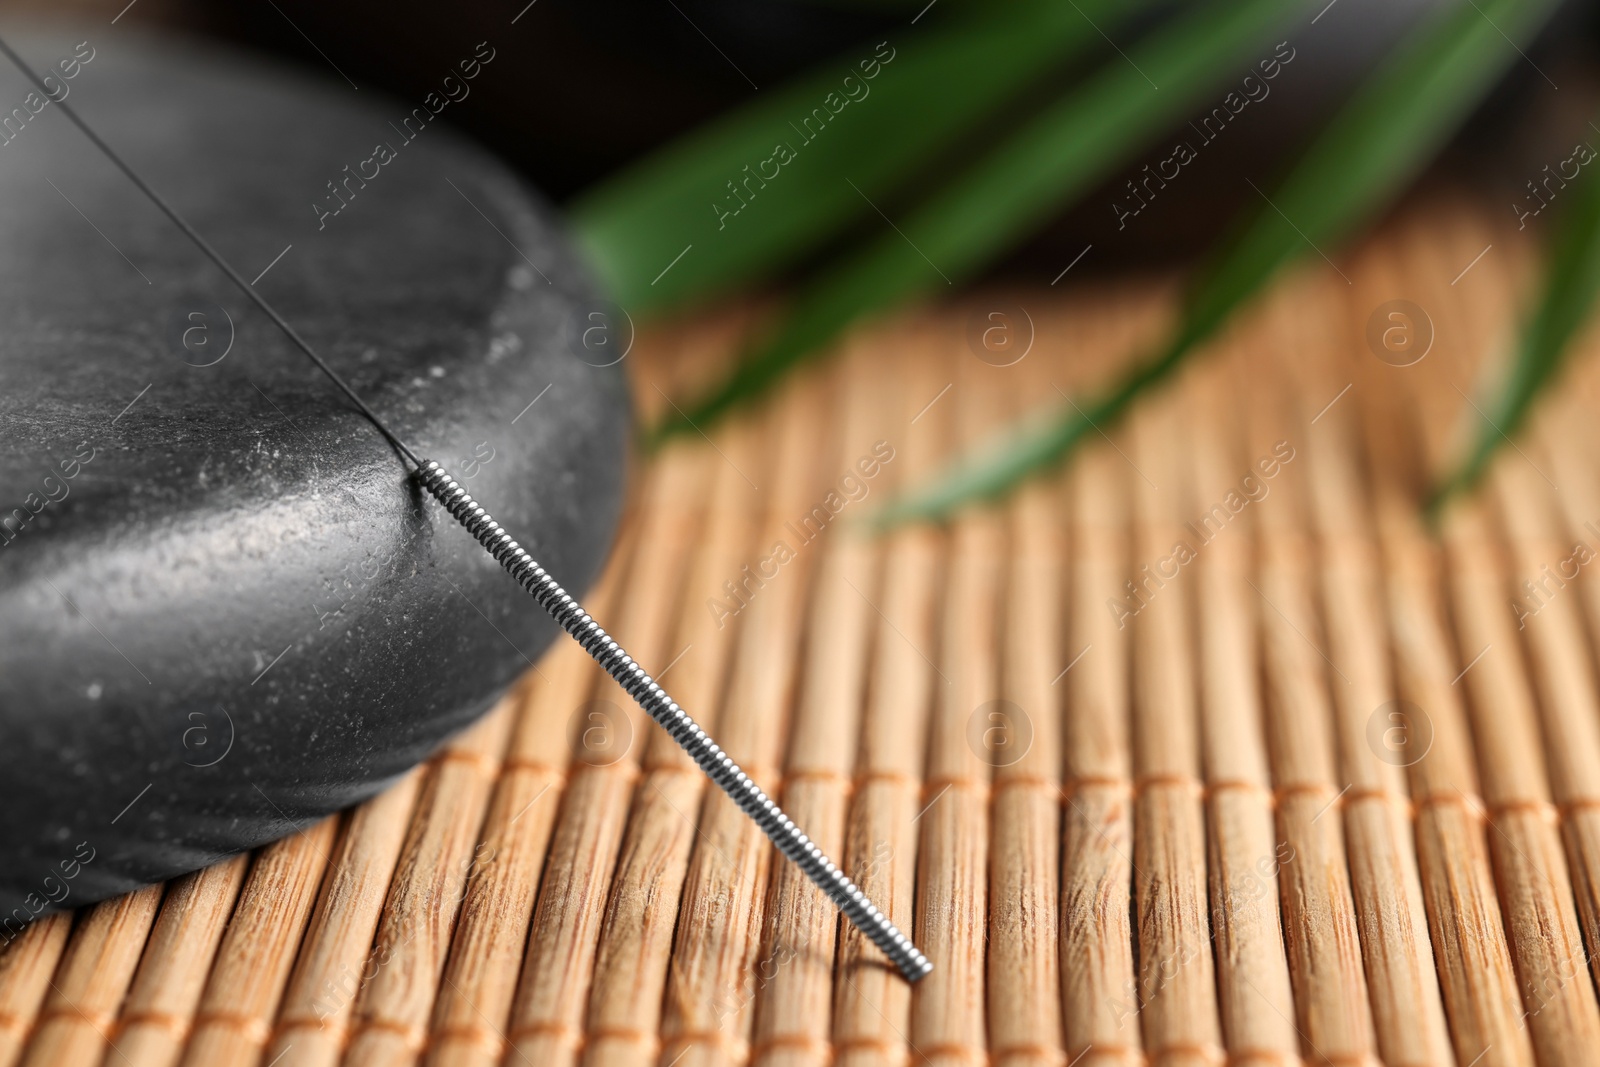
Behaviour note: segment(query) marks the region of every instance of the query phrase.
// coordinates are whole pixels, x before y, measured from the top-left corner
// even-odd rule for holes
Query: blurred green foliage
[[[581,240],[620,304],[644,312],[684,307],[773,278],[832,250],[885,199],[913,188],[930,190],[894,224],[815,263],[774,325],[753,341],[732,373],[698,400],[646,432],[651,442],[709,422],[768,391],[796,364],[819,355],[850,323],[971,277],[1001,257],[1199,108],[1309,9],[1283,0],[1201,0],[1182,9],[1110,56],[1104,43],[1146,5],[1108,0],[1020,0],[984,8],[962,6],[945,24],[817,72],[690,135],[588,193],[572,209]],[[992,498],[1061,460],[1088,433],[1115,421],[1146,390],[1169,375],[1293,259],[1348,238],[1392,200],[1458,129],[1554,12],[1557,0],[1457,0],[1432,13],[1398,42],[1323,128],[1280,183],[1260,195],[1193,279],[1175,328],[1103,394],[1080,399],[910,493],[880,513],[884,522],[942,518],[973,500]],[[1459,469],[1442,481],[1434,499],[1471,487],[1553,375],[1600,286],[1600,185],[1591,179],[1568,208],[1569,222],[1552,252],[1546,290],[1527,328],[1497,414]],[[1084,61],[1094,64],[1056,97],[1018,118],[1041,84]]]

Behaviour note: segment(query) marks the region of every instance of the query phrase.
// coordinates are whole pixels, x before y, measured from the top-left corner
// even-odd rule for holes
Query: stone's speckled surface
[[[555,635],[554,623],[435,505],[423,498],[379,433],[49,104],[0,149],[0,518],[0,872],[0,919],[74,906],[159,880],[284,835],[373,793],[479,714]],[[40,66],[69,55],[84,38],[94,53],[69,83],[69,102],[231,260],[257,286],[423,457],[441,459],[570,590],[585,589],[610,546],[625,466],[627,411],[620,366],[598,367],[575,341],[601,303],[546,209],[501,166],[433,121],[406,143],[400,129],[413,104],[273,70],[217,49],[92,28],[15,38]],[[394,155],[321,229],[313,203],[385,142]],[[11,70],[0,74],[0,113],[24,104],[29,87]]]

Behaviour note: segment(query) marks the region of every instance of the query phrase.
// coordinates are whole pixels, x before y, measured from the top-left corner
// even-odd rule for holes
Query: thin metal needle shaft
[[[421,465],[417,457],[378,417],[354,390],[242,276],[158,193],[150,186],[63,100],[56,100],[39,77],[4,40],[0,38],[0,51],[41,91],[54,102],[73,124],[233,282],[358,408],[390,443],[417,467]]]
[[[689,753],[696,763],[837,906],[892,961],[908,981],[915,982],[932,971],[932,964],[895,926],[693,720],[471,496],[436,461],[422,461],[252,286],[184,219],[65,103],[54,101],[80,131],[142,191],[348,397],[389,442],[417,468],[418,481],[591,656]],[[42,81],[2,38],[0,51],[41,90],[49,94]]]

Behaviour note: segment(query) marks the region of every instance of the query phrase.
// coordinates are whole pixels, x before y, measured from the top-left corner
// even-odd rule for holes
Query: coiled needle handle
[[[932,971],[932,964],[827,856],[693,720],[583,609],[436,461],[423,460],[419,472],[420,483],[605,670],[640,706],[678,742],[697,764],[838,907],[895,964],[908,981],[915,982]]]

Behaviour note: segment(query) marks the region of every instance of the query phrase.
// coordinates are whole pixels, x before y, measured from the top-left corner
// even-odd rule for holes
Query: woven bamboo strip
[[[1189,575],[1182,572],[1193,537],[1182,524],[1192,502],[1185,468],[1192,390],[1181,389],[1149,402],[1133,419],[1134,552],[1143,565],[1138,573],[1141,583],[1153,574],[1152,600],[1130,625],[1134,666],[1133,749],[1138,788],[1134,813],[1134,906],[1138,919],[1139,997],[1143,1037],[1154,1067],[1202,1067],[1223,1062],[1207,899],[1205,814],[1202,799],[1199,718]]]
[[[482,720],[450,742],[432,762],[424,779],[396,868],[350,1026],[352,1037],[342,1062],[353,1066],[413,1063],[426,1046],[428,1024],[461,903],[472,880],[494,861],[494,851],[481,843],[478,834],[505,751],[518,702],[514,694],[504,697]]]
[[[613,684],[602,684],[603,699],[622,710],[632,742],[615,762],[593,761],[573,766],[540,889],[508,1033],[513,1046],[506,1062],[569,1063],[581,1050],[584,1016],[607,897],[639,770],[640,753],[648,736],[642,712]],[[665,668],[680,649],[673,646],[677,592],[668,582],[636,582],[636,591],[618,604],[616,631],[621,641],[641,663]],[[727,513],[728,507],[715,501],[735,494],[748,500],[747,476],[759,478],[765,474],[751,424],[741,420],[718,434],[712,514]],[[680,538],[665,534],[659,539],[651,535],[653,507],[647,503],[642,513],[638,553],[632,565],[636,574],[666,574],[681,569],[685,547]],[[662,508],[683,506],[670,500],[671,484],[661,483]]]
[[[179,1061],[212,965],[244,879],[250,857],[239,855],[171,882],[120,1016],[117,1050],[106,1054],[105,1063],[142,1067],[167,1067]]]
[[[707,782],[693,762],[665,732],[652,728],[634,741],[642,754],[643,774],[636,790],[605,911],[588,1010],[585,1061],[590,1064],[643,1064],[652,1062],[660,1050],[658,1033],[674,927],[695,835],[695,819]],[[664,541],[671,554],[660,559],[663,566],[684,576],[683,586],[661,602],[661,665],[671,669],[667,687],[704,728],[715,734],[724,695],[727,666],[739,626],[713,607],[731,611],[723,582],[738,579],[756,549],[752,490],[739,468],[704,448],[683,448],[657,462],[678,462],[696,481],[663,494],[660,507],[643,521],[647,537]]]
[[[993,1063],[1015,1066],[1064,1064],[1060,954],[1061,747],[1059,741],[1060,697],[1051,686],[1072,656],[1064,653],[1059,616],[1065,555],[1056,549],[1058,489],[1053,483],[1024,490],[1016,503],[1017,528],[1028,527],[1012,557],[1008,585],[1003,691],[1011,714],[1031,728],[1031,746],[1022,759],[995,767],[991,811],[989,885],[988,1021]]]
[[[1443,560],[1418,523],[1414,498],[1381,492],[1375,506],[1382,535],[1387,591],[1385,600],[1395,652],[1399,696],[1421,712],[1417,722],[1432,739],[1425,756],[1410,768],[1417,856],[1439,981],[1448,1011],[1458,1063],[1523,1067],[1534,1062],[1494,883],[1461,688],[1455,682],[1461,667],[1450,644],[1439,593]]]
[[[1579,949],[1592,970],[1600,943],[1596,928],[1597,818],[1585,803],[1596,797],[1593,760],[1599,745],[1593,720],[1596,701],[1588,651],[1582,636],[1581,613],[1565,603],[1544,606],[1552,611],[1549,627],[1521,618],[1510,603],[1497,619],[1483,603],[1484,619],[1514,643],[1520,635],[1528,659],[1517,661],[1518,674],[1532,668],[1543,699],[1535,703],[1544,741],[1542,768],[1557,809],[1545,812],[1546,821],[1559,821],[1569,866],[1560,874],[1569,877],[1587,946]],[[1579,1056],[1578,1048],[1595,1043],[1595,1003],[1592,984],[1560,935],[1546,937],[1542,962],[1555,965],[1536,979],[1537,967],[1527,967],[1523,976],[1524,1005],[1540,1056],[1559,1063]],[[1489,568],[1499,568],[1501,598],[1527,592],[1527,584],[1513,590],[1505,579],[1520,566],[1534,579],[1533,544],[1553,532],[1543,498],[1554,495],[1570,510],[1575,501],[1552,483],[1532,442],[1500,456],[1489,482],[1497,484],[1511,534],[1510,550],[1488,551],[1474,561],[1485,565],[1486,574],[1466,576],[1490,584]],[[1498,259],[1448,313],[1478,339],[1497,326],[1508,331],[1512,320],[1509,306],[1516,266],[1528,267],[1528,250],[1508,231],[1497,235],[1508,255]],[[1577,446],[1594,441],[1587,411],[1579,424],[1567,423]],[[1592,467],[1576,477],[1574,489],[1592,485]],[[1462,415],[1475,431],[1484,415],[1476,409]],[[1519,677],[1516,697],[1532,700],[1529,684]],[[1564,891],[1556,895],[1564,914],[1572,902]],[[1548,1010],[1553,998],[1562,1001],[1562,1011]],[[1471,226],[1458,228],[1457,238],[1471,233]],[[1560,443],[1553,459],[1566,459]],[[1546,411],[1558,402],[1551,399],[1541,406]]]
[[[330,857],[330,865],[285,994],[265,1057],[266,1063],[282,1056],[281,1067],[337,1064],[345,1048],[350,1020],[367,973],[366,967],[384,903],[415,804],[423,772],[419,768],[353,812]]]
[[[50,981],[66,945],[73,920],[72,913],[57,913],[39,920],[22,931],[0,953],[0,1067],[11,1067],[18,1062],[32,1033]]]
[[[1600,556],[1600,479],[1590,458],[1600,454],[1600,435],[1596,434],[1592,414],[1600,405],[1600,361],[1595,358],[1600,351],[1600,339],[1589,337],[1584,341],[1579,364],[1570,371],[1560,385],[1568,399],[1547,405],[1547,414],[1535,426],[1544,453],[1549,459],[1549,473],[1562,490],[1555,495],[1564,519],[1569,553],[1580,544]],[[1584,607],[1590,646],[1600,656],[1600,580],[1593,578],[1590,560],[1581,564],[1583,572],[1573,591]],[[1524,604],[1531,609],[1535,606],[1524,595]]]
[[[755,585],[738,617],[738,634],[725,709],[717,721],[718,744],[769,794],[777,791],[779,762],[799,672],[806,606],[815,549],[803,544],[802,518],[823,500],[821,484],[836,461],[833,413],[827,405],[833,383],[831,366],[825,379],[812,374],[795,382],[770,413],[769,447],[776,454],[766,488],[759,491],[762,526],[755,543],[764,555],[778,556],[777,543],[788,543],[794,554],[769,581]],[[747,1059],[760,939],[773,850],[760,829],[720,790],[707,790],[699,811],[682,814],[700,820],[680,902],[661,1021],[662,1059],[686,1067],[714,1063],[743,1063]]]
[[[182,1062],[190,1067],[222,1063],[248,1065],[258,1063],[322,879],[341,819],[329,818],[261,850],[252,863],[211,970]]]
[[[469,893],[435,1018],[435,1044],[429,1063],[463,1067],[500,1061],[542,869],[570,775],[583,780],[620,763],[622,780],[602,774],[589,783],[609,790],[630,785],[639,746],[657,740],[654,729],[638,734],[643,722],[629,698],[610,683],[575,645],[551,653],[550,682],[522,718],[512,742],[506,770],[485,827],[485,840],[504,841],[511,850],[507,864],[492,870]],[[597,590],[587,598],[600,618],[620,617],[619,636],[635,657],[660,672],[673,666],[667,645],[677,588],[673,580],[697,534],[711,470],[720,463],[713,452],[677,447],[667,449],[644,476],[639,504]],[[681,329],[669,329],[634,355],[636,406],[651,420],[667,405],[666,395],[652,383],[666,375],[679,379],[703,371],[708,361],[693,349]],[[554,989],[555,1010],[571,1023],[522,1031],[537,1053],[566,1062],[578,1051],[575,989]],[[617,611],[620,587],[636,558],[639,573],[650,576],[629,594],[627,613]],[[589,944],[576,944],[578,972],[586,974]],[[526,1063],[528,1051],[519,1045],[507,1059]],[[712,325],[712,331],[741,329],[737,320]],[[602,928],[608,937],[620,927],[607,920]],[[674,674],[674,693],[686,672]],[[567,744],[551,745],[551,738],[567,738]],[[603,963],[596,989],[605,983]],[[570,871],[557,860],[557,872]]]
[[[575,877],[575,864],[598,857],[604,865],[613,861],[620,808],[635,780],[641,750],[677,747],[645,723],[630,698],[605,681],[592,707],[602,709],[607,734],[616,736],[624,751],[578,752],[563,818],[579,809],[579,821],[562,823],[575,834],[552,845],[551,876],[542,892],[515,1019],[512,1061],[570,1062],[582,1046],[583,1001],[600,931],[605,931],[593,990],[621,992],[622,984],[611,981],[607,950],[614,939],[626,940],[629,922],[615,910],[628,878],[635,839],[625,840],[619,868],[604,867],[604,882],[591,870]],[[636,571],[652,577],[633,590],[620,617],[618,635],[642,663],[673,671],[672,688],[708,726],[700,688],[683,689],[716,650],[709,644],[684,664],[673,652],[673,618],[678,592],[670,576],[680,574],[695,542],[711,470],[719,473],[718,499],[746,503],[749,487],[741,470],[752,462],[739,451],[748,448],[748,430],[735,429],[722,448],[737,459],[681,447],[669,449],[646,481],[643,506],[636,525],[642,533]],[[636,397],[648,419],[667,405],[666,395],[655,382],[665,373],[676,379],[705,368],[704,350],[724,350],[733,342],[713,335],[739,332],[743,324],[731,319],[685,337],[675,336],[636,357],[637,380],[650,382]],[[591,1034],[602,1047],[611,1036],[643,1033],[650,1048],[655,1046],[654,1016],[660,1011],[659,979],[651,997],[647,970],[639,959],[628,960],[624,948],[621,973],[630,981],[639,978],[646,1029],[639,1030],[641,1002],[628,1004],[617,1031],[595,1030],[601,1012],[590,1013]],[[597,824],[585,825],[580,807],[599,794],[605,797]],[[646,912],[661,909],[660,896],[650,886],[638,900]],[[712,513],[729,517],[736,529],[742,509],[713,503]],[[608,882],[612,885],[612,909],[602,926],[596,927]],[[561,959],[565,974],[542,966],[544,959]],[[665,935],[670,935],[673,898],[665,907]],[[559,909],[576,904],[580,914],[562,914]],[[527,733],[530,754],[539,736]],[[702,781],[696,772],[688,781],[697,789]],[[674,358],[663,368],[662,349]],[[504,1010],[494,1007],[492,1018],[504,1018]],[[634,789],[636,802],[648,792]],[[683,821],[673,812],[674,830]]]
[[[1557,599],[1573,599],[1577,603],[1549,620],[1551,630],[1570,625],[1572,641],[1580,646],[1570,651],[1575,678],[1572,693],[1581,693],[1584,707],[1594,704],[1594,682],[1589,670],[1593,650],[1600,647],[1600,585],[1591,574],[1581,574],[1600,555],[1600,480],[1584,459],[1595,455],[1592,421],[1596,379],[1592,358],[1582,373],[1570,373],[1566,384],[1573,394],[1564,402],[1548,403],[1539,427],[1541,461],[1563,488],[1554,494],[1560,505],[1562,530],[1553,541],[1560,551],[1540,561],[1541,574],[1556,573],[1555,589],[1541,579],[1530,593],[1525,586],[1513,590],[1522,611],[1536,613],[1521,620],[1526,629],[1544,628],[1543,611]],[[1592,970],[1600,965],[1600,880],[1594,872],[1597,847],[1594,807],[1575,802],[1580,795],[1595,796],[1591,782],[1585,781],[1564,799],[1566,819],[1563,828],[1576,877],[1574,885]],[[1573,725],[1585,735],[1595,726],[1592,718]],[[1573,776],[1591,774],[1594,764],[1579,768]],[[1568,634],[1553,634],[1550,640],[1564,643]],[[1585,607],[1587,611],[1587,634],[1583,633]],[[1547,704],[1556,705],[1555,697],[1546,697]],[[1573,578],[1566,577],[1574,570],[1581,572]],[[1594,351],[1592,338],[1586,350]]]
[[[1548,405],[1531,428],[1548,463],[1545,469],[1561,489],[1552,495],[1559,507],[1568,554],[1580,543],[1600,556],[1600,476],[1590,458],[1600,454],[1600,435],[1596,434],[1592,414],[1600,401],[1600,338],[1586,338],[1574,360],[1578,363],[1559,384],[1566,398]],[[1600,582],[1590,576],[1590,561],[1581,563],[1581,576],[1573,584],[1573,593],[1583,606],[1591,646],[1600,649]],[[1530,611],[1545,597],[1531,598],[1525,589],[1513,591]]]
[[[108,1046],[115,1050],[115,1031],[119,1011],[161,901],[163,886],[156,885],[94,905],[75,928],[59,966],[50,982],[51,992],[43,1007],[24,1062],[29,1067],[67,1067],[99,1063]]]
[[[1469,667],[1464,677],[1479,760],[1480,777],[1492,831],[1489,836],[1501,906],[1536,1053],[1541,1064],[1584,1063],[1600,1042],[1600,1015],[1577,922],[1569,873],[1551,800],[1535,702],[1499,574],[1499,549],[1478,502],[1451,509],[1442,519],[1460,662]],[[1423,301],[1434,299],[1441,321],[1460,331],[1462,350],[1473,355],[1505,325],[1504,300],[1493,294],[1495,275],[1486,271],[1476,289],[1454,294],[1439,280],[1420,288]],[[1461,370],[1422,362],[1410,379],[1412,405],[1423,417],[1425,453],[1432,469],[1442,469],[1454,456],[1447,447],[1447,430],[1457,413],[1441,401],[1456,390],[1449,376]],[[1410,248],[1416,264],[1430,264],[1432,279],[1449,271],[1448,264],[1485,233],[1461,225]]]
[[[1600,719],[1593,667],[1595,616],[1585,626],[1585,607],[1600,604],[1600,584],[1582,572],[1600,553],[1600,483],[1584,458],[1592,455],[1592,388],[1580,403],[1551,401],[1536,426],[1538,441],[1526,449],[1562,489],[1550,491],[1531,467],[1502,466],[1502,483],[1518,482],[1523,506],[1509,500],[1504,509],[1519,556],[1517,568],[1523,578],[1510,592],[1520,610],[1514,610],[1538,665],[1547,722],[1547,749],[1552,750],[1553,782],[1565,820],[1563,826],[1575,875],[1575,887],[1592,969],[1600,960],[1600,878],[1596,868],[1597,823],[1600,792],[1595,786],[1600,759],[1594,735]]]
[[[1582,1063],[1600,1040],[1600,1025],[1571,893],[1569,874],[1556,827],[1557,813],[1550,800],[1534,705],[1498,570],[1481,514],[1460,513],[1447,529],[1461,660],[1466,662],[1485,649],[1488,653],[1467,674],[1485,794],[1494,833],[1489,837],[1510,941],[1518,961],[1524,1001],[1541,1063]]]
[[[506,1043],[504,1036],[540,877],[573,754],[574,710],[583,708],[602,672],[577,644],[558,640],[542,660],[539,674],[529,680],[480,837],[490,857],[467,886],[433,1017],[428,1063],[436,1065],[489,1065],[499,1062]],[[626,531],[617,547],[618,561],[584,601],[598,617],[605,617],[614,602],[619,581],[625,573],[631,539]],[[598,727],[609,730],[618,725],[603,718]]]
[[[1002,692],[1018,725],[1027,724],[1028,733],[1000,752],[993,772],[987,971],[989,1039],[996,1067],[1043,1067],[1064,1064],[1060,963],[1061,731],[1062,679],[1076,651],[1066,649],[1062,615],[1067,554],[1061,477],[1053,477],[1022,487],[1012,507],[1010,564],[1004,580],[1004,640],[999,661]],[[1048,376],[1057,369],[1056,352],[1037,352],[1007,371],[1014,409],[1025,410],[1053,392]],[[1066,328],[1066,315],[1046,317],[1037,311],[1039,330],[1046,335]]]
[[[914,881],[919,855],[918,815],[924,806],[922,786],[927,722],[936,691],[943,683],[926,656],[936,650],[945,538],[930,526],[896,528],[883,539],[883,576],[878,591],[866,590],[878,621],[872,640],[872,669],[861,730],[853,800],[848,817],[843,862],[858,885],[901,930],[914,930]],[[901,1066],[912,1060],[909,1034],[912,993],[875,945],[847,924],[840,939],[834,996],[833,1041],[838,1067]],[[938,335],[925,325],[907,324],[883,347],[900,376],[899,412],[906,428],[890,438],[895,442],[898,485],[921,485],[947,451],[952,381],[946,361],[915,358]]]
[[[1410,704],[1426,752],[1408,767],[1417,857],[1437,969],[1459,1063],[1524,1067],[1534,1060],[1495,887],[1460,672],[1442,598],[1444,561],[1436,541],[1423,529],[1416,503],[1421,491],[1424,459],[1406,394],[1395,386],[1413,369],[1384,366],[1362,345],[1346,363],[1362,414],[1375,521],[1382,550],[1387,614],[1399,696]],[[1389,242],[1367,251],[1354,273],[1354,309],[1378,308],[1406,287],[1406,272]]]
[[[562,640],[541,661],[541,674],[529,685],[480,838],[493,850],[493,857],[468,884],[434,1014],[428,1063],[438,1065],[486,1065],[498,1063],[505,1046],[504,1035],[540,877],[566,779],[572,710],[582,707],[601,673],[581,647]],[[613,582],[608,581],[584,600],[594,612],[604,612],[612,602]]]
[[[828,855],[841,858],[868,668],[869,639],[877,619],[868,598],[875,596],[880,556],[873,536],[844,525],[821,540],[808,625],[809,638],[786,762],[781,807]],[[779,864],[773,876],[754,987],[756,1014],[752,1058],[756,1064],[826,1067],[832,1061],[831,1030],[832,984],[839,918],[836,907],[794,865]],[[843,372],[854,385],[847,397],[838,438],[845,448],[833,486],[851,511],[885,499],[895,483],[890,435],[901,432],[895,413],[885,417],[883,360],[877,347],[860,342],[850,350]]]
[[[1532,596],[1538,605],[1537,615],[1521,615],[1519,626],[1536,683],[1552,796],[1558,808],[1579,917],[1587,945],[1586,963],[1595,968],[1600,944],[1600,785],[1600,701],[1579,601],[1560,587],[1562,570],[1577,574],[1575,545],[1562,535],[1543,476],[1527,463],[1500,463],[1492,478],[1511,549],[1500,573],[1508,594],[1507,617],[1516,618],[1515,604],[1524,603]],[[1530,444],[1529,451],[1541,465],[1548,465],[1548,456]],[[1523,576],[1521,581],[1509,580],[1515,573]],[[1588,984],[1576,975],[1571,981]]]
[[[917,942],[936,967],[914,990],[909,1040],[919,1063],[971,1064],[986,1060],[984,948],[988,889],[989,783],[993,764],[1005,759],[1029,713],[996,703],[1002,689],[996,654],[1000,647],[1000,592],[1004,587],[1005,522],[992,508],[965,511],[952,522],[941,631],[933,669],[940,675],[929,730],[922,812],[918,813]],[[952,374],[953,442],[969,448],[992,430],[1004,409],[1000,396],[1007,368],[990,367],[955,345],[953,337],[934,350],[945,361],[956,356]]]
[[[1585,558],[1575,535],[1562,528],[1555,515],[1544,468],[1556,469],[1552,456],[1567,450],[1561,443],[1541,449],[1530,444],[1528,462],[1498,464],[1493,480],[1510,543],[1510,573],[1522,575],[1522,581],[1506,581],[1509,607],[1528,650],[1538,690],[1552,794],[1560,812],[1579,915],[1585,933],[1590,966],[1594,968],[1600,945],[1600,780],[1600,706],[1580,601],[1564,587],[1579,574],[1579,560]],[[1565,491],[1584,495],[1591,509],[1595,501],[1593,487],[1580,478]],[[1583,504],[1569,505],[1579,515]]]
[[[1305,420],[1305,469],[1294,474],[1310,491],[1329,659],[1338,664],[1348,685],[1331,679],[1340,778],[1346,790],[1341,799],[1352,888],[1379,1049],[1386,1063],[1402,1065],[1446,1065],[1453,1061],[1416,863],[1404,767],[1421,755],[1420,725],[1397,713],[1380,597],[1381,582],[1359,447],[1350,423],[1357,408],[1333,401],[1350,385],[1336,347],[1342,342],[1335,294],[1302,281],[1283,296],[1279,307],[1294,306],[1295,312],[1278,320],[1294,352],[1301,412]]]
[[[1132,892],[1133,827],[1128,679],[1128,633],[1107,605],[1122,598],[1128,573],[1127,518],[1127,462],[1108,446],[1094,446],[1081,454],[1072,475],[1070,603],[1068,648],[1088,650],[1066,679],[1070,686],[1064,736],[1066,759],[1061,920],[1065,1044],[1068,1057],[1085,1066],[1143,1063],[1128,903]]]
[[[680,747],[665,733],[652,728],[636,741],[643,753],[643,775],[635,793],[602,928],[587,1022],[586,1062],[603,1064],[648,1063],[659,1053],[658,1033],[675,921],[695,835],[695,820],[707,782]],[[738,577],[755,549],[750,487],[738,469],[703,450],[684,451],[684,460],[695,463],[701,482],[715,478],[715,494],[708,514],[703,502],[705,491],[678,496],[671,510],[649,525],[649,536],[669,538],[676,547],[676,570],[687,573],[682,595],[662,603],[663,660],[671,660],[671,691],[705,728],[715,733],[723,699],[726,668],[738,629],[714,608],[713,600],[726,612],[728,600],[721,583]],[[698,530],[689,523],[701,517],[706,523]]]
[[[1372,1062],[1375,1042],[1341,819],[1335,809],[1345,790],[1336,773],[1330,688],[1353,684],[1340,665],[1328,658],[1314,594],[1311,546],[1305,534],[1304,477],[1291,468],[1278,474],[1270,497],[1249,505],[1258,533],[1257,592],[1262,603],[1258,615],[1268,693],[1267,731],[1277,805],[1278,836],[1292,853],[1279,870],[1284,930],[1304,1051],[1320,1061],[1354,1064]],[[1260,472],[1263,461],[1292,462],[1305,446],[1306,427],[1296,423],[1278,370],[1269,359],[1251,359],[1252,385],[1247,397],[1252,432],[1244,471]],[[1232,500],[1244,500],[1244,479],[1238,474]],[[1274,341],[1282,335],[1271,318],[1266,324]]]
[[[1223,1032],[1231,1063],[1253,1067],[1277,1067],[1298,1062],[1299,1039],[1293,1022],[1294,1004],[1280,921],[1278,871],[1286,852],[1279,847],[1272,809],[1272,796],[1263,728],[1255,629],[1260,597],[1249,585],[1252,533],[1247,525],[1234,524],[1208,533],[1192,524],[1198,556],[1196,594],[1202,705],[1202,746],[1207,788],[1209,894]],[[1232,414],[1241,375],[1236,357],[1197,382],[1195,423],[1216,428],[1194,440],[1194,478],[1201,509],[1220,498],[1239,475],[1241,450]]]

